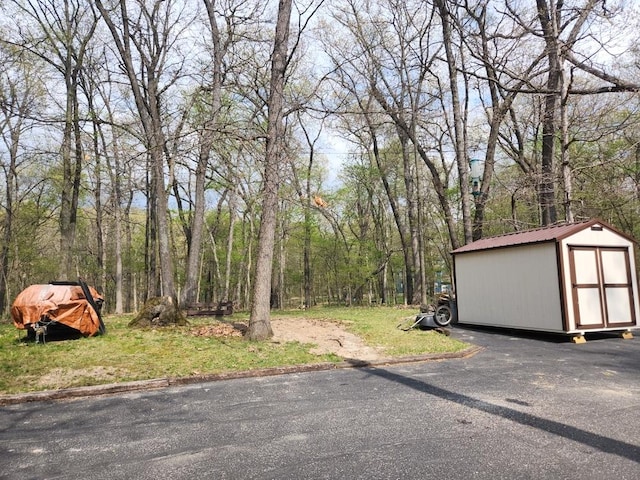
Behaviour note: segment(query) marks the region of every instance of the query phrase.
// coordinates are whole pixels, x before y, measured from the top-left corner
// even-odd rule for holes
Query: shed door
[[[577,328],[607,328],[626,327],[636,324],[634,302],[628,248],[582,247],[570,247],[572,294]]]

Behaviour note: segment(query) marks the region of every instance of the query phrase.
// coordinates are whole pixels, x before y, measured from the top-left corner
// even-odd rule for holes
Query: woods
[[[4,312],[17,293],[30,284],[83,277],[105,295],[105,312],[137,312],[148,297],[171,297],[181,304],[229,302],[252,313],[254,338],[269,337],[269,308],[306,308],[320,304],[421,304],[451,280],[450,250],[482,237],[561,222],[599,217],[632,236],[640,237],[639,10],[632,2],[588,0],[479,0],[460,2],[448,0],[319,0],[259,2],[250,0],[98,0],[10,0],[0,4],[0,175],[0,307]],[[470,160],[482,169],[472,178]]]

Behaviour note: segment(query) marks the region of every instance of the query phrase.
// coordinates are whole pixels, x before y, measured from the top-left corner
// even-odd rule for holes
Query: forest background
[[[243,310],[256,302],[256,285],[267,286],[268,305],[274,308],[306,308],[321,304],[424,304],[451,279],[450,251],[473,240],[495,234],[597,217],[640,239],[640,117],[637,79],[640,75],[640,11],[636,2],[620,0],[284,0],[269,2],[250,0],[3,0],[0,7],[0,308],[6,314],[13,297],[29,284],[82,277],[104,294],[107,312],[134,312],[152,296],[172,295],[184,305],[230,301]],[[270,217],[274,227],[273,243],[265,240],[260,229]],[[255,265],[270,251],[266,281]]]

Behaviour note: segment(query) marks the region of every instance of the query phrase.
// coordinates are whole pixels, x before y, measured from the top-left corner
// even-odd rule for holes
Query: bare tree
[[[95,31],[97,21],[88,3],[78,0],[32,0],[24,1],[14,0],[12,2],[27,19],[27,23],[18,29],[19,37],[16,41],[20,46],[49,64],[62,78],[65,95],[63,103],[62,138],[60,153],[62,164],[63,179],[61,187],[60,230],[60,250],[62,254],[59,275],[62,280],[74,276],[73,259],[76,235],[77,214],[84,157],[82,139],[79,84],[81,78],[86,51]]]
[[[478,82],[478,90],[488,92],[488,101],[481,95],[487,118],[489,130],[488,135],[484,135],[482,143],[486,150],[484,160],[484,170],[479,189],[474,194],[473,240],[479,240],[483,235],[485,209],[489,196],[501,129],[513,106],[517,96],[527,89],[534,77],[539,74],[540,65],[544,58],[544,54],[534,55],[521,65],[515,62],[507,63],[505,59],[509,58],[511,52],[516,55],[526,38],[526,33],[523,29],[517,30],[507,21],[508,27],[503,25],[504,18],[488,15],[488,2],[479,2],[473,5],[467,4],[466,13],[473,22],[467,22],[465,26],[458,20],[456,24],[471,56],[475,57],[479,62],[480,68],[475,74]]]
[[[326,117],[319,119],[303,116],[301,111],[297,111],[297,119],[303,134],[309,152],[304,170],[304,176],[302,181],[299,177],[298,168],[292,164],[293,182],[303,209],[303,298],[304,309],[309,309],[312,304],[312,276],[311,249],[312,217],[314,208],[322,208],[327,206],[318,191],[313,191],[313,178],[312,174],[315,166],[317,145],[323,130]],[[316,120],[319,124],[316,133],[312,132],[312,125]]]
[[[0,311],[4,311],[7,305],[9,282],[10,249],[14,238],[14,224],[19,201],[19,170],[21,166],[21,152],[24,148],[23,136],[33,127],[32,117],[36,116],[39,105],[38,98],[42,92],[37,71],[41,66],[40,62],[34,62],[19,53],[14,47],[0,48],[0,62],[4,66],[0,76],[0,137],[3,147],[0,156],[0,167],[4,175],[4,193],[2,229],[3,234],[0,244]]]
[[[195,173],[195,191],[194,210],[190,224],[187,229],[188,250],[184,286],[181,293],[181,303],[186,305],[194,302],[197,296],[197,287],[200,270],[199,265],[203,240],[205,204],[206,175],[212,148],[215,138],[216,125],[221,105],[221,97],[223,78],[223,60],[234,33],[231,29],[235,24],[234,18],[220,18],[216,8],[217,4],[216,0],[203,0],[206,9],[211,45],[211,70],[208,84],[203,86],[198,98],[207,105],[209,113],[208,117],[203,123],[198,134],[199,138],[198,157]],[[221,34],[218,23],[221,19],[228,28],[226,38]]]
[[[556,126],[556,114],[561,93],[560,87],[562,79],[562,62],[558,34],[562,29],[563,1],[553,2],[549,5],[546,0],[536,0],[538,17],[545,41],[549,72],[547,77],[542,137],[542,159],[541,178],[539,194],[543,225],[554,224],[557,220],[557,212],[555,200],[554,161]]]
[[[271,280],[275,239],[276,219],[280,173],[283,152],[284,126],[283,122],[284,90],[288,59],[288,46],[292,5],[292,0],[280,0],[278,10],[271,67],[271,77],[268,102],[268,117],[266,151],[262,192],[263,197],[260,227],[258,238],[258,247],[251,313],[247,335],[250,340],[263,340],[273,335],[270,323]]]
[[[138,10],[129,12],[127,0],[120,0],[112,6],[106,7],[101,0],[97,0],[96,5],[111,34],[122,63],[122,67],[127,76],[144,133],[144,142],[148,152],[150,163],[151,183],[153,187],[153,217],[157,226],[155,230],[158,242],[157,258],[161,259],[161,291],[163,295],[176,298],[176,291],[174,281],[174,264],[170,241],[170,227],[168,211],[168,197],[165,184],[165,148],[167,140],[164,130],[165,125],[162,102],[170,85],[180,77],[180,66],[172,65],[173,72],[168,72],[169,54],[176,40],[177,31],[180,27],[181,16],[175,12],[179,6],[173,1],[153,1],[149,7],[146,2],[134,2]]]
[[[126,185],[131,183],[131,174],[125,170],[125,163],[123,159],[124,144],[123,139],[125,126],[117,125],[117,117],[112,104],[114,95],[112,91],[114,84],[108,71],[104,83],[100,81],[97,69],[98,65],[94,65],[94,70],[89,72],[90,83],[104,107],[104,113],[101,118],[94,118],[96,133],[95,139],[99,144],[99,155],[103,155],[111,188],[110,201],[113,217],[113,246],[115,269],[113,273],[115,288],[115,299],[114,312],[118,314],[124,313],[125,300],[124,293],[124,277],[123,246],[126,237],[124,223],[125,216],[124,212],[125,192]],[[105,63],[109,60],[105,51],[101,61]],[[98,235],[104,234],[98,230]]]
[[[530,29],[531,34],[542,37],[547,64],[546,82],[534,93],[542,93],[544,100],[542,127],[541,169],[538,192],[542,226],[552,224],[558,220],[556,198],[557,173],[555,167],[556,145],[560,139],[562,149],[561,154],[562,177],[565,185],[565,194],[571,196],[571,176],[566,142],[567,138],[566,109],[569,95],[576,94],[583,95],[624,91],[638,91],[639,85],[625,81],[597,67],[588,59],[581,59],[578,50],[579,41],[594,37],[589,31],[590,25],[597,17],[606,18],[614,14],[605,3],[598,0],[586,0],[575,5],[565,5],[565,0],[536,0],[536,17],[541,30],[537,31],[532,29],[527,18],[510,9],[511,13],[520,25]],[[572,63],[579,71],[605,82],[606,85],[593,88],[572,87],[566,73],[566,62]],[[565,198],[566,218],[572,219],[570,198]]]
[[[464,237],[465,244],[473,240],[470,207],[468,157],[466,138],[466,131],[467,123],[465,119],[463,100],[463,95],[460,91],[460,77],[459,72],[464,69],[460,64],[460,55],[456,55],[453,35],[455,22],[454,14],[450,9],[456,7],[448,0],[435,0],[434,2],[441,22],[442,32],[442,40],[448,72],[448,89],[450,93],[451,108],[453,117],[453,144],[455,152],[461,196]],[[468,98],[468,86],[464,94],[464,98]]]
[[[343,29],[341,33],[333,32],[327,43],[335,69],[334,80],[345,98],[346,123],[351,126],[349,134],[355,138],[361,138],[356,131],[367,130],[362,147],[371,151],[388,198],[402,246],[405,271],[404,285],[407,302],[415,304],[426,301],[428,290],[424,267],[424,240],[419,209],[422,197],[418,194],[431,189],[436,193],[453,245],[458,245],[457,232],[449,198],[446,192],[449,181],[449,167],[438,165],[432,154],[433,140],[439,136],[435,129],[433,106],[437,96],[434,92],[434,85],[438,85],[438,61],[441,43],[433,32],[435,12],[422,4],[390,1],[374,3],[351,1],[335,12],[334,17]],[[395,164],[401,165],[402,189],[396,189],[389,180],[389,175],[395,168]],[[429,175],[418,175],[417,158],[427,167]],[[393,161],[389,156],[393,145],[398,145],[397,156]]]

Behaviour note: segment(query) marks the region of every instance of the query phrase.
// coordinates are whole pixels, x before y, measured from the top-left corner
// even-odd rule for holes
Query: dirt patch
[[[55,368],[37,380],[37,386],[49,389],[56,389],[65,388],[75,384],[82,384],[82,379],[97,379],[105,383],[112,381],[116,381],[119,376],[123,374],[123,370],[113,367],[98,366],[91,368],[77,369],[59,368]]]
[[[272,319],[271,324],[274,334],[272,342],[296,342],[315,345],[309,350],[313,354],[320,355],[332,353],[346,359],[353,359],[365,361],[372,361],[382,358],[382,349],[371,347],[365,344],[360,337],[349,332],[342,326],[332,321],[300,318],[289,318],[285,319]],[[248,327],[245,323],[237,322],[232,324],[220,322],[212,325],[205,325],[192,329],[191,333],[196,336],[206,336],[221,337],[242,336]]]
[[[191,334],[195,336],[208,337],[242,337],[247,328],[246,324],[238,323],[234,324],[224,323],[217,323],[212,325],[205,325],[197,327],[191,330]]]
[[[346,331],[343,327],[336,323],[328,321],[306,319],[302,318],[292,318],[288,319],[273,319],[271,323],[274,334],[273,341],[293,341],[317,345],[309,351],[317,355],[332,353],[346,359],[353,359],[369,361],[381,359],[383,350],[368,346],[358,336]]]

